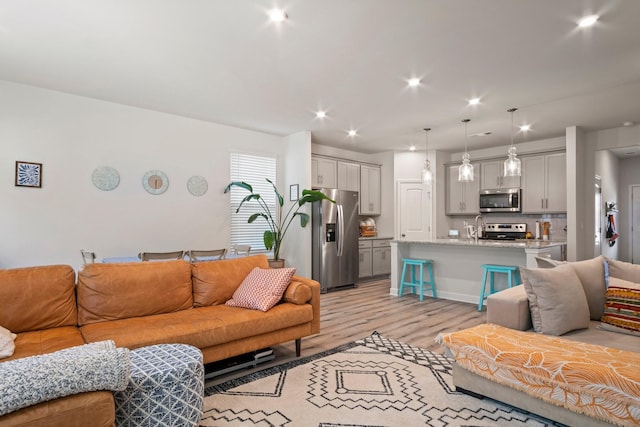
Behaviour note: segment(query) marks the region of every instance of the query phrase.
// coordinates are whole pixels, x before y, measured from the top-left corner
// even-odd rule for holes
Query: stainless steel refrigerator
[[[359,271],[358,238],[359,234],[358,205],[358,192],[323,188],[318,189],[335,201],[335,204],[325,200],[312,203],[312,278],[321,284],[321,292],[325,293],[329,291],[344,287],[354,287],[358,281]]]

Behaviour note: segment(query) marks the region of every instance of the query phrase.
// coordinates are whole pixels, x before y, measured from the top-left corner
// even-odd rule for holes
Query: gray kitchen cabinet
[[[480,189],[519,188],[520,188],[521,184],[520,176],[503,176],[504,168],[504,161],[501,160],[497,161],[492,161],[482,162],[480,165]]]
[[[359,278],[367,278],[372,276],[372,242],[360,240],[359,243]]]
[[[380,215],[381,211],[381,170],[380,166],[366,165],[362,164],[360,167],[360,215]]]
[[[474,164],[474,181],[470,182],[458,182],[458,176],[459,164],[446,165],[446,215],[475,215],[479,213],[479,190],[480,186],[479,179],[479,174],[480,164]]]
[[[566,212],[566,153],[552,153],[550,154],[522,157],[522,213],[543,213]]]
[[[390,239],[378,239],[373,238],[365,240],[359,240],[359,278],[364,279],[376,276],[390,275],[391,271],[391,254]]]
[[[341,161],[337,161],[337,188],[341,190],[356,191],[360,191],[360,164],[356,163]]]
[[[390,240],[388,239],[380,240],[373,240],[372,245],[372,276],[385,275],[389,275],[391,272],[391,253]]]
[[[312,159],[312,188],[337,188],[337,162],[336,160],[313,156]]]

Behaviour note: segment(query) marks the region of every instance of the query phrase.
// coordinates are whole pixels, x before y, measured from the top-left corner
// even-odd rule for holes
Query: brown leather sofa
[[[316,281],[294,276],[280,303],[266,312],[223,305],[254,267],[269,268],[266,256],[256,255],[244,258],[190,264],[185,261],[176,261],[86,265],[76,276],[72,267],[62,265],[0,270],[0,325],[17,334],[14,355],[0,362],[28,356],[48,353],[72,346],[109,339],[121,347],[134,348],[163,343],[183,343],[202,349],[204,362],[209,363],[295,339],[298,356],[302,337],[318,333],[320,329],[320,285]],[[25,408],[0,417],[0,426],[111,426],[114,422],[114,404],[111,392],[102,391],[74,395]]]

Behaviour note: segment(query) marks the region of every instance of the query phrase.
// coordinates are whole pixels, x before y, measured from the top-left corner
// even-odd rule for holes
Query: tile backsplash
[[[527,231],[530,231],[535,237],[535,221],[546,221],[551,222],[550,235],[550,240],[567,240],[567,234],[566,228],[567,224],[566,214],[545,214],[541,215],[519,214],[507,214],[491,213],[481,215],[486,223],[527,223]],[[471,224],[475,224],[475,216],[449,216],[451,229],[458,229],[461,236],[464,236],[464,230],[463,223],[466,221]]]

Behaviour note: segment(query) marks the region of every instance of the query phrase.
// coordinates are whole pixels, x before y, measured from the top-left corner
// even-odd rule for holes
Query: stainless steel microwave
[[[505,188],[503,189],[499,189],[481,190],[479,202],[480,212],[486,213],[495,212],[521,212],[521,188]]]

